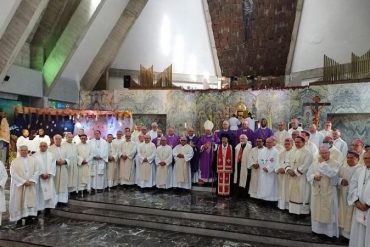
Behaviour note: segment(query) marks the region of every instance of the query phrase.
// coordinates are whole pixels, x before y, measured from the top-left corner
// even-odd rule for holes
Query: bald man
[[[34,157],[28,155],[28,147],[22,144],[19,148],[20,156],[13,160],[10,167],[10,172],[11,178],[10,189],[9,212],[9,221],[17,221],[17,225],[21,225],[21,219],[24,218],[26,219],[26,224],[33,222],[35,217],[37,217],[37,202],[36,185],[37,185],[40,173],[39,167]]]

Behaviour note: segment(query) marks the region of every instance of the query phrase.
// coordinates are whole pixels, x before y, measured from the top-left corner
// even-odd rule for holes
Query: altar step
[[[81,220],[85,220],[108,223],[143,227],[162,230],[163,231],[172,231],[205,236],[231,239],[235,240],[268,244],[276,246],[298,246],[302,247],[315,246],[332,246],[345,245],[344,243],[320,238],[318,236],[312,235],[310,226],[258,220],[243,218],[231,217],[176,211],[139,207],[105,203],[70,200],[69,206],[65,208],[53,210],[53,215]]]
[[[208,192],[212,193],[216,193],[216,184],[207,184],[201,185],[201,186],[195,183],[193,183],[191,187],[192,192],[193,191]]]

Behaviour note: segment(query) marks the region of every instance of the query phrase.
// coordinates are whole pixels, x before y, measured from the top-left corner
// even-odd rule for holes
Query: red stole
[[[218,149],[217,156],[217,172],[227,172],[227,171],[231,172],[232,170],[232,150],[231,145],[228,144],[227,147],[226,151],[225,164],[223,162],[224,159],[223,158],[222,150],[223,148],[222,144],[221,144]]]
[[[222,151],[223,147],[224,146],[220,145],[217,151],[217,164],[218,184],[218,194],[227,196],[230,195],[230,176],[232,172],[232,150],[231,145],[228,144],[226,149],[226,153],[225,162],[224,161],[223,163],[224,159]]]

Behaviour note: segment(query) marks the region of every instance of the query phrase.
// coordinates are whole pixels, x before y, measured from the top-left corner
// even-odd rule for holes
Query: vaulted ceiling
[[[16,10],[10,17],[9,23],[6,27],[0,41],[0,77],[4,75],[25,43],[30,46],[30,67],[43,73],[46,97],[58,84],[69,82],[81,83],[76,87],[91,90],[111,64],[130,29],[149,0],[4,0],[10,3],[8,7]],[[245,75],[253,74],[260,75],[284,75],[296,13],[297,0],[203,0],[208,4],[212,25],[213,34],[219,65],[224,76]]]

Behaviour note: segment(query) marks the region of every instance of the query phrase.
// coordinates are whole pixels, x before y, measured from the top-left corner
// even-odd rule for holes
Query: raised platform
[[[157,190],[152,190],[143,192],[135,188],[121,190],[114,190],[85,197],[72,199],[66,208],[54,210],[53,214],[57,216],[86,221],[104,222],[103,223],[141,227],[173,232],[226,239],[251,243],[258,243],[264,246],[270,245],[277,246],[336,246],[345,245],[345,243],[311,234],[310,218],[291,215],[272,206],[261,202],[249,199],[237,200],[230,198],[220,198],[211,193],[193,191],[189,193],[184,193],[171,191],[161,192]]]

